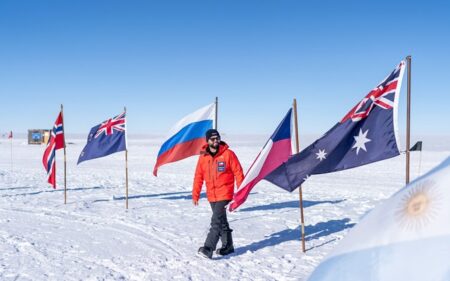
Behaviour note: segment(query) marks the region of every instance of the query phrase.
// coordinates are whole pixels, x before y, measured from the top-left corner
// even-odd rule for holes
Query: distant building
[[[28,132],[28,144],[45,144],[47,143],[50,136],[50,130],[38,129],[29,129]]]

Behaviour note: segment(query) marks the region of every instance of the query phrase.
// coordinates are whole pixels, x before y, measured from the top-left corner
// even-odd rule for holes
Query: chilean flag
[[[290,109],[271,137],[266,143],[251,166],[246,175],[238,191],[234,195],[233,199],[228,210],[233,211],[244,203],[253,187],[261,180],[265,178],[267,175],[284,162],[292,155],[291,138],[291,121],[292,109]]]
[[[213,103],[198,110],[186,116],[177,123],[171,130],[170,136],[163,144],[160,149],[157,157],[157,161],[154,167],[153,174],[157,177],[157,172],[159,167],[165,164],[178,161],[191,156],[200,154],[202,146],[206,143],[205,136],[206,131],[213,128],[216,107],[214,103]]]

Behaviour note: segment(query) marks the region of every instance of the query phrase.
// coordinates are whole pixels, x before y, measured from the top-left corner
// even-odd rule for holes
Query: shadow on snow
[[[273,203],[266,205],[251,207],[245,208],[240,210],[241,212],[258,211],[272,210],[288,208],[299,208],[299,201],[297,200],[292,200],[294,201],[290,201],[278,203]],[[312,201],[304,200],[303,203],[303,207],[305,208],[320,204],[324,204],[326,203],[333,204],[337,204],[342,202],[346,200],[344,199],[340,199],[342,200],[336,200],[316,201]]]
[[[27,189],[36,188],[34,187],[28,186],[30,187],[18,187],[4,188],[0,188],[0,191],[17,190],[22,189]]]
[[[52,189],[48,190],[44,190],[33,192],[25,193],[13,194],[9,194],[3,195],[0,197],[11,197],[20,196],[33,195],[37,195],[43,193],[63,192],[65,190],[63,189]],[[73,188],[67,189],[68,192],[75,191],[93,190],[102,189],[111,189],[114,187],[110,187],[94,186],[96,187],[80,188]],[[15,188],[10,188],[13,189],[24,189],[28,187],[17,187]]]
[[[183,191],[185,192],[174,192],[166,193],[152,194],[136,195],[128,196],[128,199],[150,198],[157,197],[163,197],[159,199],[167,199],[171,200],[182,199],[192,199],[192,195],[179,195],[182,194],[191,194],[191,192]],[[124,196],[114,196],[114,200],[124,200],[127,198]],[[206,194],[202,192],[201,197],[202,198],[206,198]],[[164,197],[164,196],[168,196],[169,197]],[[170,196],[173,195],[175,196]]]
[[[240,247],[236,249],[235,253],[229,256],[230,257],[243,254],[249,251],[254,252],[262,249],[267,247],[271,247],[285,242],[292,241],[300,241],[301,233],[300,226],[294,229],[286,229],[272,234],[262,241],[254,242],[246,246]],[[350,218],[345,218],[338,220],[331,220],[327,222],[322,222],[315,225],[310,225],[305,227],[305,240],[309,241],[321,238],[340,231],[353,227],[356,224],[350,222]],[[222,257],[222,259],[229,258],[227,257]],[[307,250],[311,250],[311,248]]]

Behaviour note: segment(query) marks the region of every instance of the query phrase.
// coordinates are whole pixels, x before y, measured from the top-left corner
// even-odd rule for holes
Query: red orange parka
[[[214,202],[226,200],[232,200],[234,192],[235,180],[237,186],[240,186],[244,178],[242,167],[236,155],[225,142],[221,141],[219,147],[217,154],[213,157],[206,151],[207,145],[206,143],[203,147],[197,163],[193,185],[192,195],[193,201],[198,201],[199,199],[204,181],[206,184],[206,189],[207,197],[209,202]]]

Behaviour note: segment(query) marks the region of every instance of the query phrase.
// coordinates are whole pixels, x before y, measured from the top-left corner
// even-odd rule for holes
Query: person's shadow
[[[236,255],[240,255],[246,253],[247,251],[254,252],[260,250],[264,248],[273,246],[289,241],[295,240],[300,241],[301,235],[300,226],[294,229],[286,229],[272,234],[265,239],[261,241],[254,242],[248,245],[241,247],[235,249],[235,253],[231,255],[222,257],[223,259],[230,258]],[[352,227],[356,224],[350,222],[350,218],[345,218],[338,220],[331,220],[327,222],[321,222],[315,225],[310,225],[305,227],[305,241],[309,241],[323,237]],[[327,244],[333,240],[326,242]],[[313,249],[311,248],[306,250]]]

